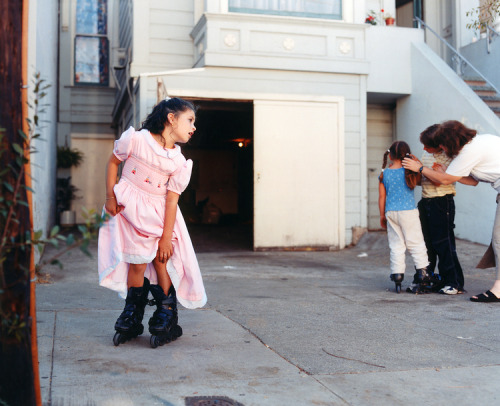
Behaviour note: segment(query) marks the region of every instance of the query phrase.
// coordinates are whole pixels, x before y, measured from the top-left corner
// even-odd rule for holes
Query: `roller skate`
[[[404,279],[404,274],[400,273],[394,273],[390,275],[390,279],[394,282],[395,282],[396,293],[400,293],[401,291],[401,284]]]
[[[152,348],[156,348],[170,342],[175,340],[182,335],[182,329],[178,324],[178,318],[176,292],[173,286],[170,287],[167,297],[164,292],[161,286],[157,285],[151,285],[150,289],[157,307],[153,315],[149,321],[149,332],[151,333],[150,344]]]
[[[427,268],[422,268],[420,269],[416,269],[416,272],[414,276],[413,281],[407,289],[406,292],[411,293],[417,294],[430,293],[431,292],[432,282],[431,276],[427,272]]]
[[[433,272],[434,273],[429,273],[430,281],[430,288],[432,292],[439,292],[445,285],[445,284],[440,275]]]
[[[125,342],[142,334],[144,330],[144,327],[142,321],[144,315],[145,307],[148,303],[148,297],[150,284],[148,279],[144,277],[144,285],[141,287],[132,287],[128,290],[124,309],[115,324],[115,328],[116,332],[113,338],[113,342],[115,346]]]

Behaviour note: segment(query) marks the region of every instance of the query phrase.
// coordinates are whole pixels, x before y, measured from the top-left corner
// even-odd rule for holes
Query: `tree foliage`
[[[474,8],[466,13],[466,16],[473,17],[473,21],[465,26],[468,28],[475,30],[484,31],[488,25],[491,26],[494,22],[500,15],[500,0],[488,0],[481,3],[480,6]]]

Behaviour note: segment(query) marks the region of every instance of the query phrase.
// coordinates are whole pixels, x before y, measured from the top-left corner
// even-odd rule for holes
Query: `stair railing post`
[[[491,87],[495,90],[496,93],[500,93],[500,92],[492,82],[490,81],[477,69],[464,57],[451,45],[442,37],[436,32],[427,25],[423,20],[418,17],[414,17],[414,20],[418,22],[422,26],[433,34],[442,42],[453,52],[454,56],[452,58],[452,62],[456,58],[461,60],[461,64],[468,67],[473,70],[476,75],[477,75],[483,80]],[[457,71],[463,71],[463,68],[459,67],[457,63]],[[498,33],[495,31],[496,35]]]

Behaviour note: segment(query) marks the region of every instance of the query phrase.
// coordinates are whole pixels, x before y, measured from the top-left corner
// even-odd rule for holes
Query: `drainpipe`
[[[422,4],[422,0],[413,0],[413,13],[414,17],[417,17],[423,20]],[[419,25],[419,24],[414,18],[414,24],[413,22],[414,28],[420,28]]]

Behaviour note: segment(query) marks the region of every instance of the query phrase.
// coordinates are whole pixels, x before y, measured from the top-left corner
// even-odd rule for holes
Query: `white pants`
[[[390,211],[386,212],[388,239],[390,250],[390,259],[391,273],[405,273],[406,264],[405,263],[405,253],[407,248],[412,257],[415,267],[419,269],[427,267],[429,263],[427,253],[420,222],[418,210],[414,210],[396,211]]]

